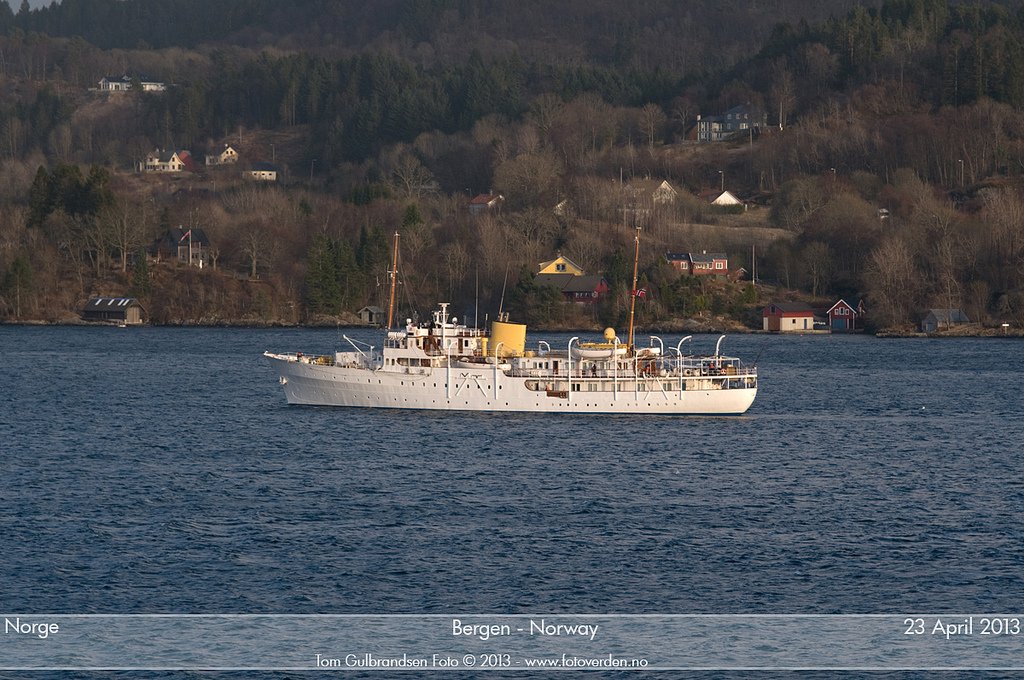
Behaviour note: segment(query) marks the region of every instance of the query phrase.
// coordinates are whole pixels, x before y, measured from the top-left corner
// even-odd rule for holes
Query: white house
[[[278,179],[279,170],[277,166],[269,163],[261,162],[257,162],[252,164],[250,168],[243,172],[243,177],[257,181],[276,182]]]
[[[101,91],[110,92],[123,92],[132,89],[132,77],[125,74],[120,76],[106,76],[100,80],[98,84]],[[167,89],[165,83],[140,76],[139,80],[142,91],[164,91]]]
[[[149,154],[146,158],[143,165],[143,170],[147,172],[151,172],[172,173],[181,172],[186,169],[188,160],[188,151],[169,151],[171,152],[157,150]]]
[[[225,144],[223,150],[218,153],[205,155],[205,162],[206,166],[217,165],[233,164],[238,162],[239,156],[237,152],[229,145]]]
[[[674,203],[678,196],[677,190],[666,180],[661,181],[654,179],[645,179],[643,180],[633,180],[627,184],[626,189],[629,195],[638,203],[645,203],[649,205],[661,205]]]
[[[736,197],[730,191],[726,190],[717,195],[714,199],[709,202],[713,205],[724,206],[742,205],[742,202]]]

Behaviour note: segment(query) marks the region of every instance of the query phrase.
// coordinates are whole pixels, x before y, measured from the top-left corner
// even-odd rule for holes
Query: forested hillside
[[[1024,12],[1018,4],[891,0],[878,4],[791,2],[565,2],[556,13],[540,2],[428,0],[340,1],[64,0],[45,9],[11,12],[0,2],[0,300],[5,318],[71,318],[84,299],[97,293],[139,294],[156,321],[274,320],[292,322],[340,314],[381,302],[389,234],[402,232],[404,309],[424,313],[436,299],[448,298],[464,309],[478,296],[495,310],[503,292],[515,311],[539,324],[616,323],[628,301],[627,260],[638,212],[628,210],[623,187],[638,179],[668,180],[682,195],[674,204],[643,213],[644,319],[651,324],[703,314],[746,318],[765,297],[865,298],[873,326],[908,325],[926,307],[962,307],[977,321],[1024,323],[1024,114]],[[531,283],[529,272],[559,251],[609,280],[614,293],[596,308],[567,307]],[[664,251],[721,250],[750,271],[753,248],[762,288],[681,280],[664,264]],[[138,252],[169,227],[204,229],[216,250],[215,267],[202,270],[149,261]],[[740,104],[766,111],[769,127],[732,142],[696,143],[696,120]],[[153,149],[189,149],[197,159],[227,144],[238,149],[241,167],[202,166],[175,176],[138,172]],[[97,92],[99,79],[124,74],[168,83],[166,91]],[[698,194],[725,187],[749,205],[740,215],[709,206]],[[271,186],[243,181],[239,171],[261,161],[279,166],[282,180]],[[468,198],[492,191],[505,197],[501,210],[470,216]]]

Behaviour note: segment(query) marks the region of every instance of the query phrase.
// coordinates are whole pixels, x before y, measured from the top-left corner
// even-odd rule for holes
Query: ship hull
[[[403,373],[307,363],[271,356],[289,404],[352,407],[497,412],[638,413],[688,415],[739,415],[749,410],[758,388],[740,386],[728,387],[720,380],[617,377],[614,381],[589,379],[583,376],[569,380],[565,375],[555,379],[554,390],[543,389],[553,378],[508,375],[492,366],[439,368],[428,368],[416,373]]]

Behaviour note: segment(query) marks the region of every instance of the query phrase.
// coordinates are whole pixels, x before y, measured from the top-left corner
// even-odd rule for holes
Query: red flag
[[[191,238],[191,229],[183,235],[179,241],[179,243],[183,241],[187,238]]]

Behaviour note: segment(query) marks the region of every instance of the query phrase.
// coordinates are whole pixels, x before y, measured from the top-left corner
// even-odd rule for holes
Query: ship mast
[[[638,269],[639,251],[639,243],[640,227],[637,225],[635,236],[635,249],[634,264],[631,294],[631,302],[629,319],[628,340],[628,350],[632,355],[634,348],[634,323],[635,305],[638,292],[637,289]]]
[[[394,235],[394,240],[393,259],[392,266],[389,273],[391,278],[387,325],[387,329],[391,330],[393,322],[396,292],[397,266],[399,242],[399,233],[396,231]]]

